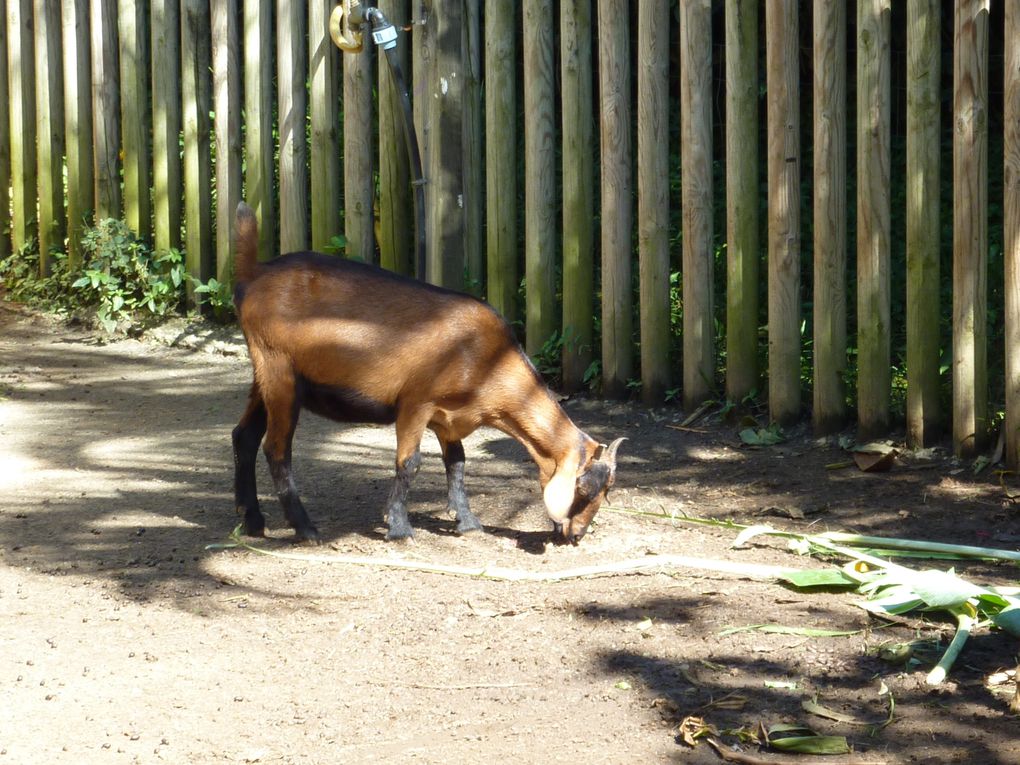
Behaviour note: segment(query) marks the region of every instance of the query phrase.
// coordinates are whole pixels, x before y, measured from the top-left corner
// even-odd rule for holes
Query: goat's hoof
[[[243,521],[241,529],[243,536],[264,538],[266,536],[265,529],[265,522],[257,523],[249,521]]]
[[[409,526],[406,528],[389,529],[386,535],[386,540],[390,542],[394,542],[413,543],[414,539],[413,529]]]
[[[314,526],[294,530],[297,541],[314,545],[321,545],[322,543],[321,537],[318,531]]]
[[[466,535],[484,531],[484,527],[478,519],[474,517],[470,519],[461,521],[457,524],[456,531],[458,535]]]

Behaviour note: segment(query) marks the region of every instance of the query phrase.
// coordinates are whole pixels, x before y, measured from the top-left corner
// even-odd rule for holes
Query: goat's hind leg
[[[274,382],[272,390],[263,385],[263,394],[267,416],[267,433],[263,447],[278,497],[289,525],[293,528],[298,539],[316,543],[320,542],[319,532],[310,519],[300,499],[292,474],[292,443],[300,408],[296,381],[290,368],[279,363],[265,378]]]
[[[266,410],[257,386],[253,384],[245,411],[236,427],[232,430],[232,440],[235,470],[235,508],[238,514],[243,516],[242,532],[250,536],[265,536],[265,520],[259,506],[256,483],[255,466],[259,446],[266,431]]]
[[[448,509],[456,514],[457,522],[457,533],[465,534],[483,529],[482,522],[470,511],[464,480],[465,453],[461,441],[445,441],[440,438],[448,487]]]

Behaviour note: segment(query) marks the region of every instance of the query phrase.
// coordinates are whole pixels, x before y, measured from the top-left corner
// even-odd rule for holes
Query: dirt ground
[[[936,654],[921,655],[921,664],[889,663],[878,654],[883,643],[949,639],[948,623],[912,619],[890,626],[868,616],[848,593],[800,594],[770,581],[684,567],[554,582],[510,582],[397,569],[262,556],[243,549],[206,549],[227,539],[234,525],[230,431],[242,410],[251,374],[240,338],[175,325],[137,339],[112,340],[0,302],[0,763],[587,763],[721,762],[705,742],[689,748],[676,735],[680,719],[700,716],[734,746],[736,729],[793,722],[849,739],[854,753],[822,759],[742,748],[748,762],[849,763],[1020,763],[1017,722],[1005,709],[1014,684],[989,685],[988,676],[1015,661],[1015,642],[987,630],[972,637],[948,683],[932,689],[923,680]],[[991,470],[977,477],[943,452],[898,464],[884,476],[825,467],[847,458],[836,444],[813,440],[805,429],[777,447],[743,447],[734,427],[710,419],[681,431],[682,412],[578,400],[564,405],[581,428],[603,440],[625,435],[612,505],[578,548],[551,544],[535,469],[521,446],[496,431],[478,432],[466,443],[469,494],[488,533],[459,538],[445,510],[445,481],[435,439],[427,439],[422,470],[412,489],[414,544],[387,544],[380,514],[391,482],[394,439],[391,428],[339,426],[305,414],[297,431],[294,462],[298,486],[327,543],[318,549],[292,544],[261,463],[258,484],[271,531],[262,547],[277,551],[547,572],[671,553],[759,565],[806,567],[822,564],[790,555],[779,540],[731,550],[735,531],[626,514],[619,509],[691,515],[804,530],[834,529],[1016,548],[1020,518]],[[856,631],[840,638],[725,630],[758,623]],[[992,584],[1016,581],[1012,567],[956,563],[969,578]],[[801,705],[810,699],[847,717],[839,722],[811,715]]]

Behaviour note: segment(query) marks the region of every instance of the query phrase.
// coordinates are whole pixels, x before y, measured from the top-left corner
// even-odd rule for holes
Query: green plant
[[[49,263],[49,275],[40,276],[40,259],[37,240],[33,238],[27,243],[5,259],[0,260],[0,280],[9,298],[15,301],[35,305],[52,310],[65,311],[78,307],[70,288],[72,278],[65,253],[55,251],[50,254]]]
[[[163,317],[177,309],[183,296],[183,285],[188,277],[181,253],[174,248],[155,255],[122,221],[107,219],[97,223],[96,227],[86,231],[82,238],[82,246],[86,256],[86,264],[82,274],[70,287],[84,292],[86,304],[97,306],[97,318],[107,331],[112,332],[120,321],[138,317],[151,318]]]
[[[323,248],[327,253],[334,254],[341,254],[346,251],[348,242],[344,236],[339,234],[331,237],[329,243]]]
[[[560,332],[554,331],[550,337],[544,342],[540,350],[532,358],[532,362],[542,377],[552,384],[559,382],[562,376],[562,354],[565,338]]]
[[[231,285],[219,281],[215,278],[211,278],[203,284],[199,279],[189,278],[195,286],[194,293],[205,296],[201,304],[210,309],[214,318],[218,321],[225,323],[231,320],[235,314],[233,300],[233,290]]]

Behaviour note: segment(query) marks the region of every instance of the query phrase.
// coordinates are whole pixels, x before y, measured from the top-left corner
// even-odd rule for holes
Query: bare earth
[[[975,634],[946,684],[934,689],[923,684],[934,654],[918,666],[882,661],[879,645],[921,638],[948,641],[950,624],[912,619],[890,627],[868,617],[848,594],[794,592],[769,581],[683,567],[542,584],[263,556],[244,550],[209,550],[234,528],[230,431],[241,413],[251,373],[239,338],[173,326],[139,340],[112,340],[0,303],[0,763],[634,763],[722,761],[704,742],[691,749],[676,738],[680,719],[700,715],[732,746],[737,728],[796,722],[850,739],[854,754],[824,759],[828,763],[1020,763],[1020,737],[1005,705],[1014,683],[987,684],[990,674],[1015,662],[1015,643],[998,632]],[[901,463],[885,476],[825,468],[847,455],[802,433],[777,448],[742,447],[735,426],[711,422],[679,431],[680,412],[571,400],[565,408],[585,430],[603,440],[624,435],[614,508],[703,516],[803,530],[835,529],[1015,548],[1020,528],[1017,511],[991,470],[977,477],[941,452],[929,463]],[[551,544],[536,473],[522,447],[495,431],[478,432],[467,443],[469,493],[488,533],[459,538],[445,512],[445,481],[435,439],[427,438],[422,471],[412,489],[414,544],[385,543],[381,512],[390,484],[395,439],[390,428],[341,427],[305,414],[297,432],[294,463],[306,504],[328,543],[319,548],[293,545],[261,464],[260,491],[271,532],[261,546],[277,551],[548,572],[664,554],[793,567],[822,565],[787,553],[780,540],[730,550],[735,531],[602,511],[596,531],[575,548]],[[757,632],[721,633],[728,628],[764,623],[859,631],[851,636],[822,638]],[[800,704],[809,699],[860,722],[885,721],[890,701],[895,700],[894,723],[880,729],[809,715]],[[1012,567],[956,564],[969,578],[992,584],[1016,580]],[[764,762],[821,762],[746,746],[743,752]],[[791,509],[807,513],[803,520],[778,517]]]

